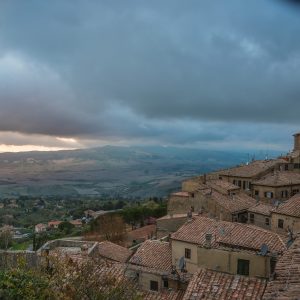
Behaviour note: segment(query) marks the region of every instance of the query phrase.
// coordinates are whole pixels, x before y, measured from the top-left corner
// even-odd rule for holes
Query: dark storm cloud
[[[288,124],[284,128],[290,133],[300,125],[300,83],[300,12],[280,1],[271,0],[261,1],[219,1],[43,1],[1,1],[0,6],[0,131],[13,131],[51,135],[109,139],[149,139],[172,143],[185,143],[203,141],[230,141],[234,135],[241,137],[241,128],[248,128],[253,138],[256,134],[254,123],[259,122],[269,135],[272,131],[267,124],[282,123]]]

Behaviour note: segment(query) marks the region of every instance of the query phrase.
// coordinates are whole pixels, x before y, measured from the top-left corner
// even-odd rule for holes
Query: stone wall
[[[0,251],[0,268],[3,269],[12,268],[24,263],[28,268],[34,268],[38,266],[39,262],[39,258],[36,252],[34,251]]]

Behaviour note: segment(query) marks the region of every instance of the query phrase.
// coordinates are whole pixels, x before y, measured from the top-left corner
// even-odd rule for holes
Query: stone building
[[[263,277],[267,278],[273,273],[276,260],[286,249],[286,245],[278,234],[255,226],[237,223],[218,221],[204,217],[194,217],[191,221],[186,223],[176,232],[171,235],[172,255],[172,264],[176,266],[184,259],[186,269],[188,273],[195,273],[199,267],[209,268],[216,271],[242,275]]]
[[[160,291],[166,289],[173,287],[172,286],[167,277],[171,273],[172,267],[172,259],[171,248],[169,243],[155,240],[147,240],[140,246],[136,252],[129,261],[126,272],[126,276],[133,279],[137,281],[139,288],[143,290]]]
[[[259,200],[269,204],[274,204],[275,201],[284,201],[288,199],[294,195],[300,192],[300,173],[296,173],[292,171],[276,171],[271,174],[269,174],[260,179],[253,182],[252,185],[252,196]]]
[[[284,203],[281,204],[277,207],[272,210],[272,230],[279,233],[283,233],[285,234],[289,231],[293,232],[295,234],[299,232],[300,232],[300,194],[297,194]]]
[[[252,224],[256,226],[271,230],[271,212],[273,208],[271,205],[264,204],[260,203],[258,203],[252,207],[251,206],[248,210],[248,224]]]

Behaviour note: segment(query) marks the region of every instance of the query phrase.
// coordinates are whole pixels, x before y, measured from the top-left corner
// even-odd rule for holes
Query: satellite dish
[[[185,268],[185,260],[183,256],[179,259],[178,266],[178,267],[180,270],[184,270]]]
[[[219,229],[219,234],[223,236],[225,235],[225,229],[223,227]]]
[[[268,250],[268,246],[266,244],[262,244],[261,249],[259,254],[263,256],[265,256],[267,254]]]

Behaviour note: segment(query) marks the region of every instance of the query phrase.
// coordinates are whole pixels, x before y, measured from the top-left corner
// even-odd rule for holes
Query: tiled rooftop
[[[240,193],[235,195],[222,195],[221,193],[214,191],[212,191],[211,196],[219,205],[223,207],[227,210],[231,212],[236,212],[248,209],[250,207],[255,205],[256,201],[256,200],[249,196],[244,193]]]
[[[252,207],[251,207],[247,210],[252,213],[260,214],[262,215],[269,216],[271,215],[271,211],[273,207],[270,205],[259,203],[256,204]]]
[[[185,292],[181,290],[175,291],[161,290],[163,291],[157,292],[151,292],[153,291],[146,292],[142,292],[141,295],[143,300],[182,300]]]
[[[285,202],[286,203],[280,204],[278,208],[274,208],[273,211],[275,213],[283,214],[289,216],[300,217],[300,194],[296,194]]]
[[[149,225],[141,227],[132,231],[128,232],[128,238],[132,240],[148,239],[154,235],[156,231],[156,225],[154,224],[150,225]]]
[[[227,191],[237,190],[241,188],[240,187],[233,184],[225,180],[209,180],[206,182],[207,186],[214,188],[219,188],[223,189]]]
[[[201,269],[196,273],[195,273],[189,284],[183,299],[186,300],[207,300],[212,299],[233,300],[231,299],[242,300],[261,299],[265,288],[266,282],[264,279],[261,279],[223,273],[205,269]]]
[[[129,261],[131,264],[143,267],[154,269],[160,272],[164,272],[169,273],[171,269],[172,263],[171,247],[169,243],[155,240],[147,240],[140,246],[136,252]]]
[[[247,165],[243,165],[236,167],[220,171],[218,175],[228,176],[232,176],[250,178],[255,177],[266,171],[270,170],[271,169],[279,163],[286,163],[286,161],[282,159],[275,159],[273,160],[259,160],[252,162]]]
[[[300,174],[295,172],[289,171],[276,171],[275,173],[269,174],[263,178],[259,180],[253,182],[254,185],[269,186],[276,187],[281,186],[300,185]]]
[[[276,275],[275,280],[269,282],[266,289],[263,299],[266,300],[277,300],[300,299],[300,239],[296,239],[292,246],[287,250],[277,263],[275,270]]]
[[[113,243],[108,241],[104,241],[99,243],[98,247],[99,253],[99,255],[105,258],[115,261],[124,263],[128,260],[132,253],[132,251],[126,248]]]
[[[172,240],[178,240],[196,244],[203,246],[205,245],[205,236],[208,232],[212,234],[212,247],[217,248],[223,246],[233,248],[243,248],[247,250],[258,251],[260,250],[262,244],[267,244],[269,251],[282,253],[286,248],[285,244],[280,236],[276,233],[254,226],[245,224],[220,221],[200,216],[198,217],[193,217],[193,220],[185,224],[176,232],[171,235]]]

